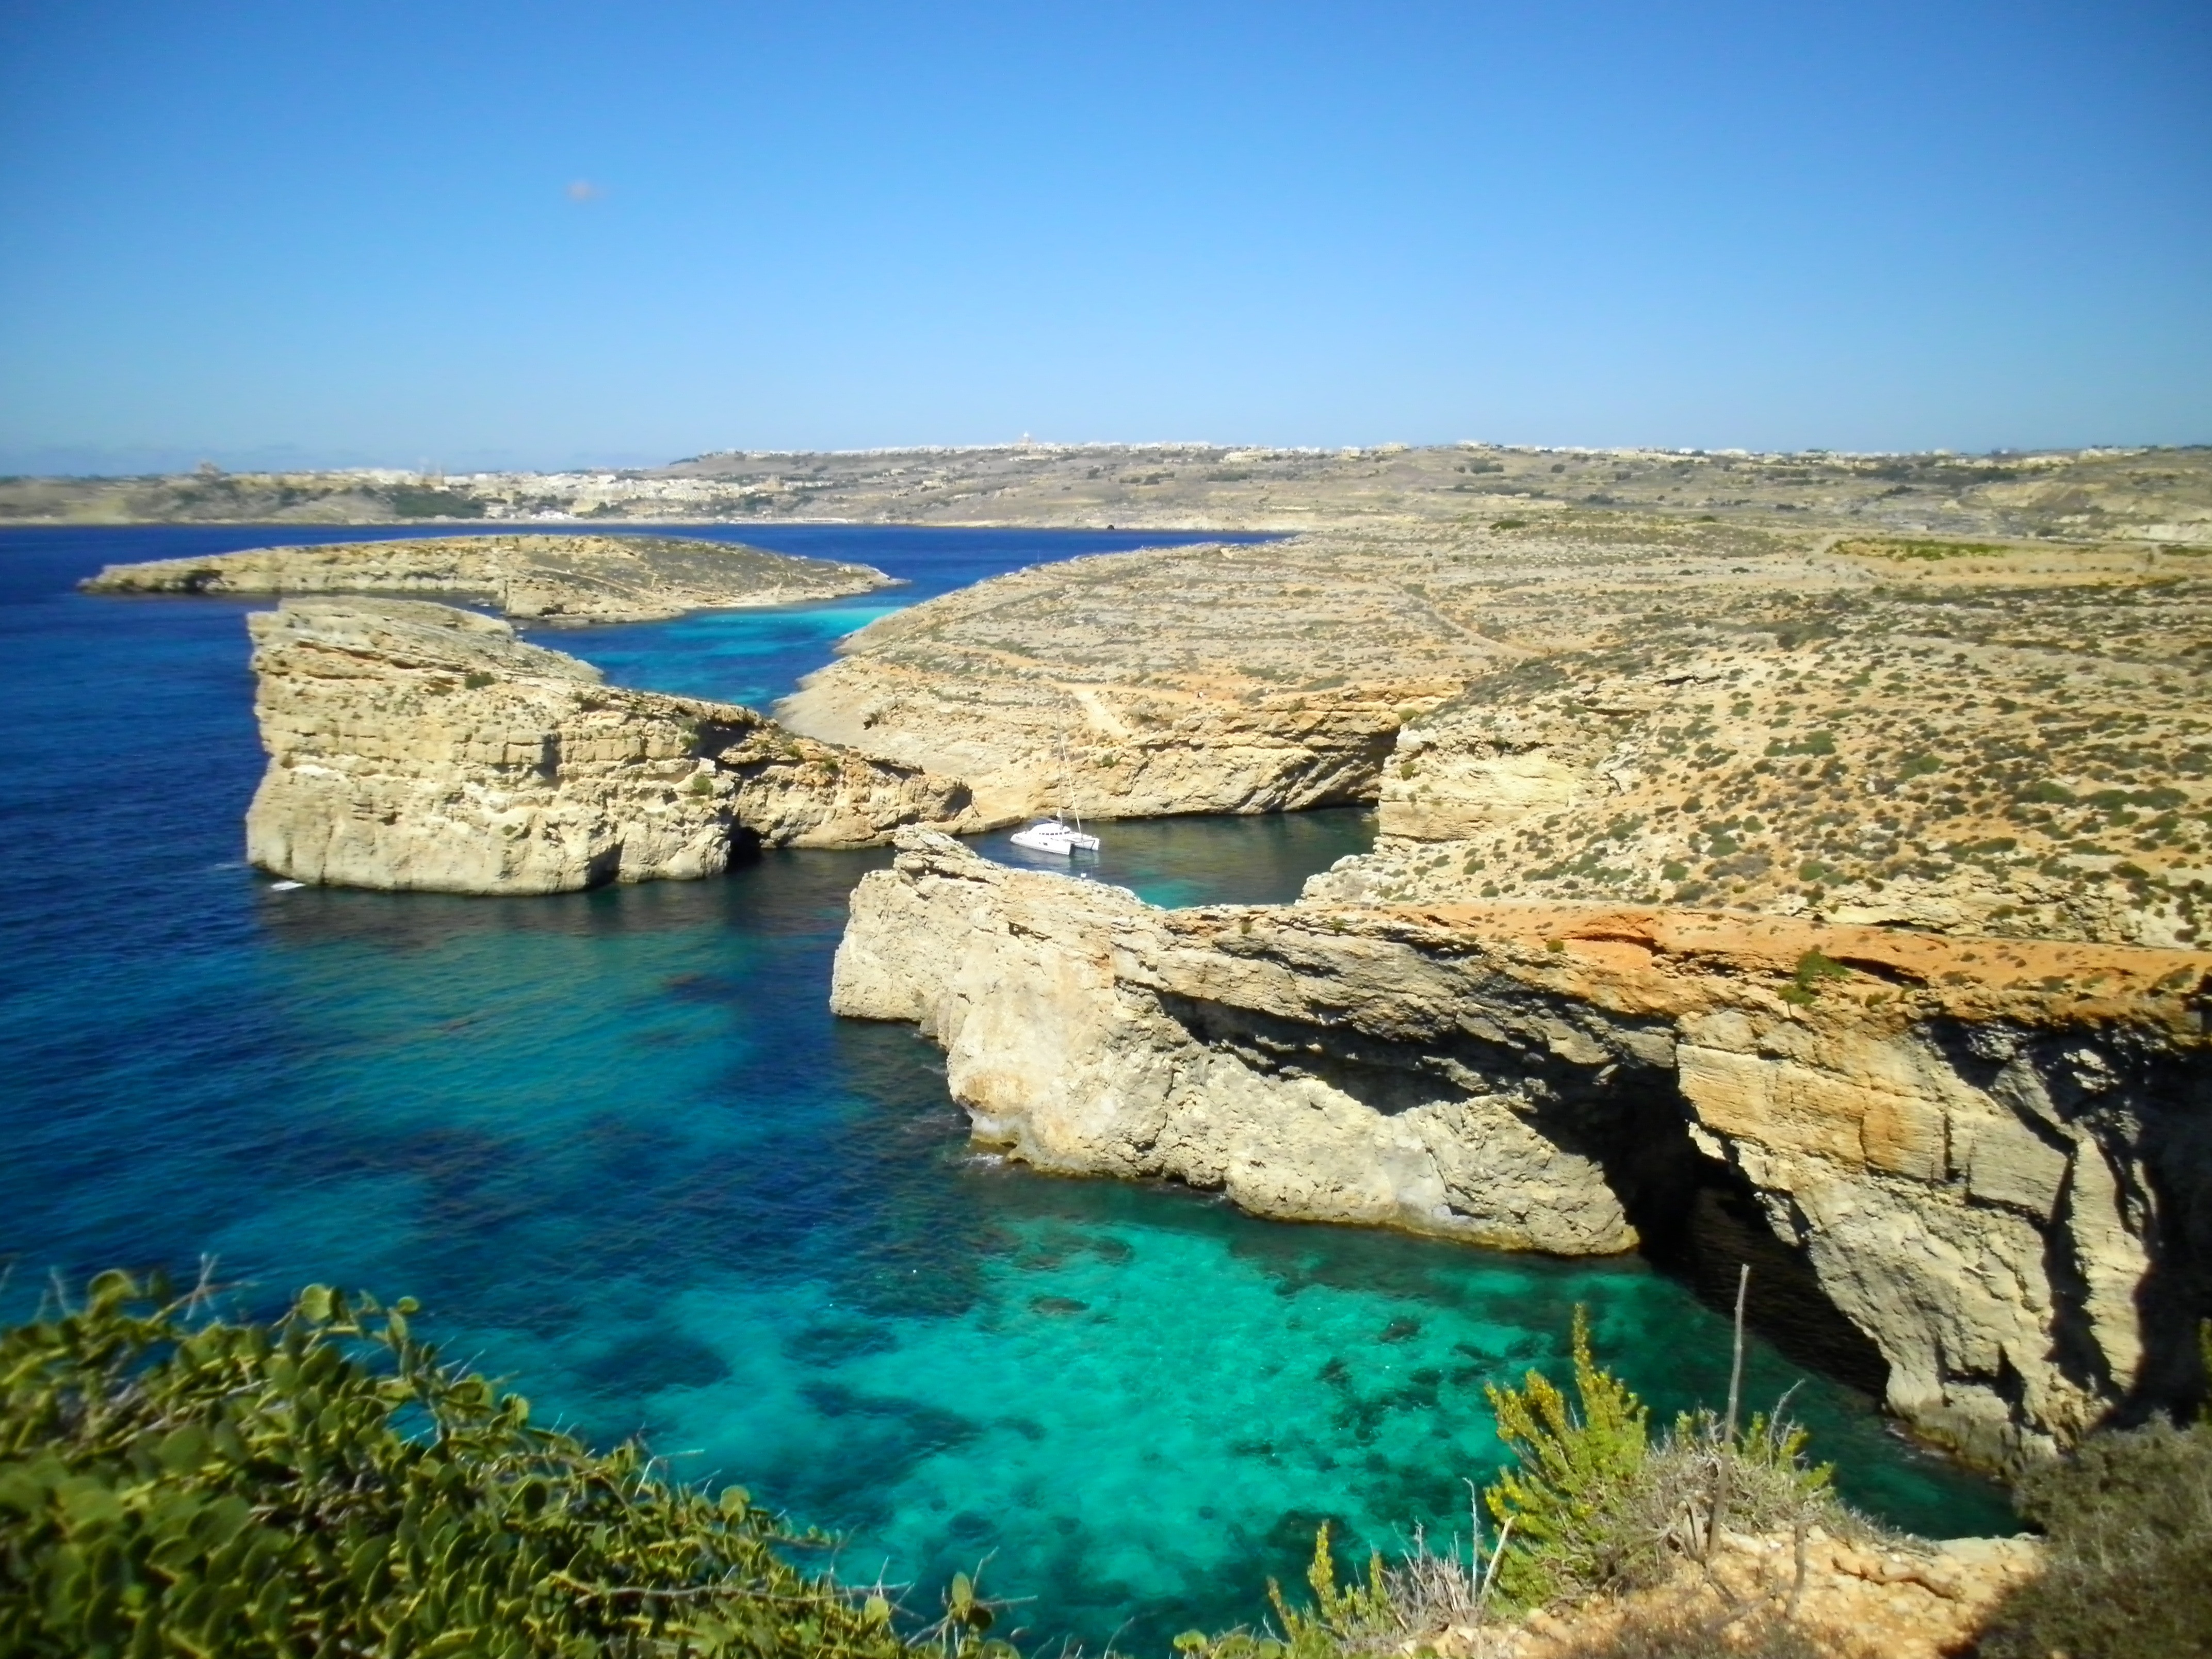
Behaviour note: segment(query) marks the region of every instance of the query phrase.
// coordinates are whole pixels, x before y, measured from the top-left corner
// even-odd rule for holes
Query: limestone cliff
[[[1206,546],[1094,556],[1023,570],[933,599],[872,624],[840,644],[841,659],[814,676],[776,712],[794,730],[968,778],[985,815],[1002,820],[1065,805],[1091,818],[1282,811],[1370,799],[1401,719],[1456,690],[1471,674],[1516,655],[1433,608],[1384,556],[1304,540],[1291,544]]]
[[[2161,946],[2191,945],[2212,917],[2212,562],[2179,550],[1865,540],[1651,519],[1562,514],[1434,530],[1330,531],[1265,545],[1194,546],[1079,559],[1018,573],[917,605],[862,630],[779,712],[797,731],[969,780],[984,815],[1000,820],[1064,803],[1092,817],[1280,809],[1379,799],[1382,839],[1373,856],[1314,889],[1330,901],[1437,902],[1516,897],[1737,907],[1831,921]]]
[[[607,687],[588,664],[518,640],[509,623],[443,605],[408,600],[294,599],[247,619],[255,646],[256,710],[270,763],[247,816],[248,856],[261,868],[301,881],[386,889],[508,894],[547,893],[616,882],[717,875],[742,845],[843,847],[878,843],[899,823],[963,824],[967,794],[956,781],[792,736],[745,708]]]
[[[759,607],[842,597],[890,585],[893,579],[870,566],[787,556],[731,544],[661,536],[507,533],[261,548],[228,554],[108,566],[81,586],[95,592],[431,594],[480,600],[510,617],[558,624],[631,623],[664,619],[701,609]]]
[[[863,878],[836,963],[833,1006],[849,1016],[915,1020],[946,1050],[949,1083],[981,1138],[1048,1170],[1178,1178],[1263,1214],[1387,1224],[1508,1247],[1579,1254],[1622,1250],[1679,1212],[1700,1180],[1738,1182],[1887,1364],[1888,1405],[1922,1430],[1994,1462],[2074,1437],[2112,1408],[2184,1396],[2197,1382],[2192,1322],[2212,1304],[2212,1076],[2203,1018],[2212,954],[1927,935],[1718,913],[1547,904],[1154,908],[1115,889],[993,866],[941,836],[902,830],[896,867]]]

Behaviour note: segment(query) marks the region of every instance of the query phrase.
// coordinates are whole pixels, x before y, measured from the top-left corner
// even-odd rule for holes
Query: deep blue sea
[[[1417,1522],[1448,1532],[1499,1458],[1481,1385],[1562,1363],[1572,1304],[1589,1305],[1600,1351],[1665,1415],[1725,1391],[1726,1325],[1680,1286],[1635,1261],[1565,1263],[1346,1229],[1261,1223],[1183,1190],[1045,1178],[970,1152],[934,1050],[906,1029],[833,1020],[824,1001],[849,887],[884,854],[775,853],[725,880],[507,901],[273,888],[240,862],[240,817],[260,769],[240,601],[90,599],[70,586],[105,562],[222,550],[318,533],[231,527],[0,530],[0,823],[16,860],[0,896],[0,1255],[14,1264],[5,1308],[24,1314],[48,1275],[218,1261],[262,1307],[313,1279],[418,1297],[447,1352],[504,1375],[549,1417],[604,1440],[640,1431],[690,1479],[739,1480],[798,1519],[844,1533],[842,1572],[915,1583],[924,1608],[951,1571],[976,1568],[1030,1635],[1158,1654],[1178,1629],[1259,1620],[1268,1575],[1297,1582],[1319,1519],[1387,1550]],[[1166,537],[749,525],[744,540],[878,564],[914,586],[828,605],[536,636],[599,663],[619,683],[767,704],[827,659],[836,635],[912,600],[1023,564]],[[1366,842],[1366,815],[1116,823],[1102,874],[1165,903],[1290,898],[1304,876]],[[1995,1490],[1906,1445],[1850,1390],[1813,1378],[1794,1402],[1850,1498],[1899,1523],[1936,1534],[2013,1528]],[[1750,1397],[1769,1402],[1800,1374],[1762,1344],[1750,1364]]]

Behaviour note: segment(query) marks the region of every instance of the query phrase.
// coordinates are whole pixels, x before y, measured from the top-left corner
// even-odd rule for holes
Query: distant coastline
[[[263,524],[297,532],[318,526],[527,527],[547,531],[799,523],[1291,532],[1351,523],[1455,525],[1620,513],[1773,526],[2212,547],[2212,447],[2102,448],[2028,453],[1866,455],[1395,445],[1332,451],[1195,445],[1061,446],[699,455],[659,468],[443,475],[386,469],[229,474],[212,467],[168,477],[0,478],[0,524]]]

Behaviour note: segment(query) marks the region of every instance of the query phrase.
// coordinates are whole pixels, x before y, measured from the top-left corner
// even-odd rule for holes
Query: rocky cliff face
[[[606,687],[590,665],[518,640],[508,623],[439,605],[404,600],[295,599],[249,618],[258,680],[256,709],[270,763],[247,815],[248,856],[263,869],[301,881],[386,889],[503,894],[547,893],[621,881],[714,876],[744,845],[846,847],[878,843],[899,823],[963,824],[967,794],[957,782],[795,737],[745,708]]]
[[[1259,1214],[1395,1225],[1499,1246],[1575,1253],[1618,1252],[1678,1220],[1702,1182],[1747,1192],[1774,1234],[1886,1362],[1887,1404],[1923,1431],[1995,1462],[2072,1438],[2108,1412],[2184,1396],[2197,1385],[2193,1319],[2212,1308],[2212,1073],[2202,1018],[2212,957],[2204,953],[1923,935],[1725,914],[1565,905],[1155,909],[1115,889],[994,867],[943,837],[905,830],[896,867],[863,878],[837,962],[832,1002],[843,1014],[915,1021],[945,1048],[950,1085],[981,1138],[1048,1170],[1173,1178],[1220,1190]]]
[[[1089,818],[1279,811],[1370,799],[1403,714],[1447,696],[1492,653],[1370,569],[1328,568],[1333,550],[1229,545],[1095,556],[1021,571],[928,601],[875,623],[841,644],[842,659],[814,676],[777,713],[794,730],[969,779],[984,815],[1001,822],[1065,805]]]
[[[554,623],[610,623],[659,620],[701,609],[758,607],[837,598],[890,585],[892,579],[872,567],[778,554],[742,545],[665,537],[509,533],[264,548],[223,555],[109,566],[82,586],[95,592],[434,594],[480,600],[514,617]]]
[[[1160,550],[1053,563],[932,600],[865,629],[780,712],[798,731],[970,780],[984,815],[1000,821],[1065,802],[1091,817],[1280,809],[1379,799],[1383,837],[1372,857],[1314,889],[1331,902],[1454,902],[1516,897],[1750,908],[1821,920],[2160,946],[2194,945],[2212,918],[2212,571],[2204,557],[2172,550],[1852,539],[1688,522],[1561,514],[1440,530],[1326,531],[1272,544]]]

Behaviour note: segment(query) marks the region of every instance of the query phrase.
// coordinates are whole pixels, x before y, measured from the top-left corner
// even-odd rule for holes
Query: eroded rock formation
[[[899,823],[963,824],[967,794],[957,781],[793,736],[746,708],[608,687],[589,664],[518,640],[510,624],[448,606],[409,600],[295,599],[251,617],[258,720],[270,763],[247,816],[248,856],[261,868],[301,881],[386,889],[503,894],[549,893],[617,881],[698,878],[719,874],[744,845],[849,847],[878,843]]]
[[[497,533],[264,548],[214,556],[109,566],[81,586],[96,592],[431,594],[479,600],[514,617],[556,624],[633,623],[665,619],[701,609],[748,608],[828,599],[890,586],[893,579],[870,566],[794,556],[736,544],[662,536],[541,534]]]
[[[832,1004],[846,1015],[915,1021],[945,1048],[949,1085],[982,1139],[1048,1170],[1185,1180],[1262,1214],[1394,1225],[1497,1245],[1579,1254],[1623,1250],[1680,1212],[1700,1180],[1736,1182],[1887,1364],[1888,1406],[1923,1431],[1995,1462],[2071,1439],[2112,1409],[2184,1397],[2197,1383],[2193,1320],[2212,1296],[2212,1077],[2202,1017],[2212,954],[1930,935],[1737,915],[1559,904],[1154,908],[1114,888],[994,866],[942,836],[902,830],[896,867],[863,878],[837,962]]]
[[[1229,545],[1096,556],[1024,570],[934,599],[876,623],[840,644],[841,659],[813,676],[776,712],[794,730],[969,779],[983,814],[1001,821],[1066,805],[1091,818],[1281,811],[1370,799],[1404,714],[1437,702],[1499,653],[1416,603],[1389,573],[1347,563],[1329,572],[1326,550]]]
[[[1371,856],[1315,884],[1329,902],[1455,902],[1517,897],[1746,908],[1833,921],[2160,946],[2196,945],[2212,915],[2212,568],[2202,556],[2160,550],[1865,541],[1689,523],[1562,516],[1436,531],[1330,532],[1273,544],[1158,550],[1046,565],[927,602],[865,629],[781,711],[795,730],[970,780],[984,815],[998,821],[1066,803],[1091,817],[1281,809],[1379,799],[1382,836]]]

